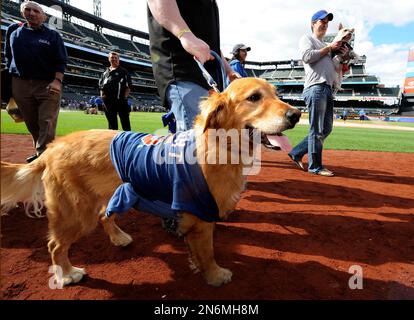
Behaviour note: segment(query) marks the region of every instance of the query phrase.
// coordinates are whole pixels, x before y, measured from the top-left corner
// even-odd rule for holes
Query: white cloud
[[[336,32],[339,21],[356,29],[355,49],[358,53],[367,55],[367,73],[378,75],[386,85],[402,85],[406,65],[408,44],[399,43],[375,46],[369,37],[370,32],[377,24],[388,23],[398,26],[414,21],[414,2],[409,0],[384,0],[374,2],[370,0],[340,0],[327,2],[326,0],[303,1],[293,0],[260,0],[255,3],[250,0],[217,0],[220,11],[221,36],[223,53],[228,56],[233,44],[241,42],[253,47],[247,59],[258,61],[263,61],[299,58],[298,51],[298,41],[301,35],[310,31],[310,18],[314,12],[320,9],[325,9],[334,13],[334,19],[330,24],[328,32]],[[102,15],[105,19],[143,31],[148,31],[146,16],[146,0],[140,0],[102,0]],[[71,4],[92,12],[92,1],[71,0]]]

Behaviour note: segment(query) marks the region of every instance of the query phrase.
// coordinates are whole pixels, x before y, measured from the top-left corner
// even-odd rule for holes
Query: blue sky
[[[396,26],[389,23],[384,23],[373,26],[375,27],[369,32],[369,36],[374,45],[388,44],[397,43],[408,43],[414,41],[414,22],[410,22],[405,24],[401,26]]]

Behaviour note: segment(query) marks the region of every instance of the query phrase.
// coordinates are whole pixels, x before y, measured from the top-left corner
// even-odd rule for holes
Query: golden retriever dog
[[[39,215],[44,202],[46,207],[49,227],[49,236],[48,249],[54,266],[60,266],[63,275],[57,280],[65,285],[79,282],[85,273],[85,269],[72,266],[67,253],[73,243],[93,230],[100,220],[113,245],[125,246],[132,242],[132,237],[116,226],[114,213],[108,218],[104,213],[109,200],[115,191],[123,182],[115,169],[110,157],[110,146],[113,139],[119,132],[111,130],[91,130],[73,133],[55,140],[38,159],[28,164],[13,164],[1,162],[1,204],[3,212],[15,207],[18,202],[24,202],[26,207],[34,208],[35,215]],[[246,128],[259,130],[267,134],[273,135],[294,127],[300,117],[300,111],[281,101],[276,95],[274,86],[262,79],[246,78],[233,81],[223,93],[211,93],[200,105],[200,112],[194,123],[197,160],[210,192],[216,202],[219,216],[224,219],[228,213],[234,209],[244,188],[246,176],[242,172],[246,164],[238,163],[212,164],[204,161],[209,153],[207,141],[210,129],[241,130]],[[179,212],[178,232],[183,235],[189,251],[190,268],[201,273],[209,285],[218,286],[231,281],[232,272],[219,266],[214,259],[213,242],[213,231],[215,223],[203,221],[190,212]],[[227,148],[224,152],[231,153]]]

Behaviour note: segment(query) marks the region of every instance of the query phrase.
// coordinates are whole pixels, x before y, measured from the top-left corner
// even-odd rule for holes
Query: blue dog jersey
[[[115,168],[123,182],[116,190],[109,202],[106,211],[108,217],[114,212],[120,213],[128,211],[131,207],[164,217],[176,217],[177,211],[184,211],[192,213],[202,220],[210,222],[220,220],[217,205],[214,198],[211,194],[200,167],[196,161],[195,155],[196,148],[194,131],[190,130],[172,135],[161,137],[144,133],[121,132],[114,137],[110,146],[110,157]]]

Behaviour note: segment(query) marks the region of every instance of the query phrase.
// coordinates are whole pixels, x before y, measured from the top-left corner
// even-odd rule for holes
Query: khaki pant
[[[13,77],[12,82],[12,94],[21,112],[27,127],[32,136],[37,155],[39,155],[46,149],[46,145],[52,141],[55,137],[56,128],[60,105],[61,95],[56,93],[50,93],[46,88],[50,82],[49,81],[30,79],[22,79],[17,77]]]

